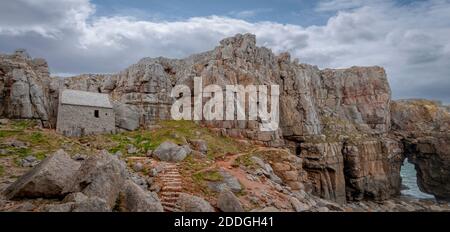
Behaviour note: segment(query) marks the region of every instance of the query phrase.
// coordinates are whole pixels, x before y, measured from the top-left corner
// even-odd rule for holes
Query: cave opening
[[[434,196],[421,191],[418,185],[417,178],[417,172],[414,164],[410,162],[409,161],[407,157],[403,162],[403,163],[400,170],[401,180],[401,193],[402,195],[420,199],[434,199]]]

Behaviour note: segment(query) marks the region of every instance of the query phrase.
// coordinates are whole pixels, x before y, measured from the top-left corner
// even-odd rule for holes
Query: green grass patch
[[[232,166],[237,167],[241,166],[241,165],[248,168],[256,168],[257,164],[256,166],[255,162],[250,158],[254,155],[252,154],[245,154],[247,155],[243,155],[237,158],[232,165]]]
[[[189,156],[187,156],[182,162],[182,169],[189,172],[196,172],[209,167],[209,164],[204,160],[200,160],[196,159],[191,155]]]
[[[40,151],[42,152],[38,152],[33,155],[39,160],[42,160],[46,158],[46,154],[48,153],[44,152]]]
[[[194,185],[196,185],[198,190],[202,192],[207,196],[212,196],[217,195],[217,193],[212,191],[211,190],[207,185],[207,182],[217,182],[223,180],[223,178],[217,170],[208,170],[208,171],[193,173],[192,178]]]
[[[26,157],[27,156],[32,154],[32,150],[29,148],[10,148],[9,150],[12,155],[16,155],[22,158]]]
[[[35,121],[29,120],[14,120],[12,123],[13,128],[17,130],[22,130],[22,131],[26,129],[34,127],[36,125]]]
[[[47,143],[47,139],[45,135],[44,135],[40,132],[33,132],[28,136],[27,140],[31,143],[34,144],[38,144]]]
[[[208,171],[197,173],[196,172],[193,176],[193,179],[197,182],[209,181],[216,182],[223,180],[223,178],[217,170],[208,170]]]
[[[162,142],[169,141],[179,144],[185,144],[187,139],[202,139],[206,141],[208,145],[208,157],[212,159],[217,156],[230,152],[229,153],[239,152],[240,148],[233,139],[226,137],[218,136],[212,133],[208,128],[202,127],[192,121],[182,121],[184,120],[177,121],[171,120],[169,121],[162,121],[158,122],[159,128],[148,130],[142,130],[130,132],[125,132],[107,136],[113,143],[111,147],[107,150],[112,153],[120,151],[126,155],[127,149],[127,145],[131,144],[144,154],[149,150],[155,150]]]
[[[23,131],[15,130],[0,130],[0,139],[5,138],[11,137],[17,135],[21,133]]]

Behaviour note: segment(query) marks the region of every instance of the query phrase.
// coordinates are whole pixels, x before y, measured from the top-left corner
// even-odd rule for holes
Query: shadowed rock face
[[[393,128],[399,139],[402,139],[405,147],[405,154],[411,162],[416,165],[418,185],[421,191],[432,194],[439,200],[450,200],[450,115],[446,109],[436,102],[425,100],[410,100],[408,101],[397,101],[392,103],[392,114]]]
[[[380,67],[353,67],[346,69],[329,69],[321,70],[314,66],[300,63],[296,60],[292,61],[288,52],[276,55],[269,49],[256,46],[256,37],[250,34],[238,35],[226,38],[213,50],[181,59],[153,58],[145,58],[117,74],[107,75],[82,75],[62,80],[52,79],[38,66],[11,56],[3,56],[0,68],[0,104],[8,107],[0,114],[9,117],[27,118],[31,115],[44,121],[52,122],[57,110],[58,87],[107,93],[116,101],[117,127],[130,130],[139,126],[145,126],[159,119],[170,119],[170,108],[174,100],[169,96],[174,85],[183,84],[193,89],[194,76],[202,77],[204,86],[215,84],[223,87],[227,85],[280,85],[280,129],[273,132],[260,132],[258,121],[227,121],[203,122],[211,127],[219,128],[223,134],[235,137],[245,137],[262,142],[267,145],[277,147],[283,146],[291,149],[299,158],[298,162],[307,173],[307,178],[293,178],[308,182],[304,184],[310,191],[319,196],[337,201],[372,199],[378,200],[387,198],[400,193],[400,166],[404,157],[402,140],[407,136],[391,136],[391,124],[396,132],[410,131],[417,119],[423,119],[423,125],[448,129],[448,124],[440,124],[441,116],[432,118],[437,122],[427,123],[430,118],[423,118],[423,114],[413,111],[396,110],[396,103],[391,103],[391,92],[384,69]],[[7,67],[14,66],[16,62],[40,75],[48,82],[38,81],[36,85],[43,91],[42,103],[32,103],[41,107],[28,107],[27,102],[39,102],[36,97],[24,97],[20,104],[25,105],[26,113],[15,114],[9,106],[15,104],[16,100],[11,100],[11,92],[29,92],[12,88],[9,80],[14,73]],[[448,166],[441,165],[448,155],[447,151],[442,151],[439,159],[432,164],[422,164],[423,170],[443,168],[448,171]],[[31,79],[19,82],[31,86]],[[128,115],[132,115],[131,121],[127,121]],[[299,183],[289,183],[295,186]],[[438,115],[444,115],[439,111]]]

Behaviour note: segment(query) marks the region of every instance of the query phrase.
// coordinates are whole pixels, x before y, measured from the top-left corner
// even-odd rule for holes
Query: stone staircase
[[[159,193],[159,196],[164,209],[167,212],[180,212],[181,210],[176,204],[180,194],[182,193],[183,188],[182,183],[182,179],[178,169],[178,165],[171,163],[165,163],[163,172],[158,176],[159,182],[163,185]]]

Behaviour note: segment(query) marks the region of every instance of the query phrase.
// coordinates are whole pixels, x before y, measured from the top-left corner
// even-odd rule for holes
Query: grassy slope
[[[199,125],[191,121],[162,121],[157,123],[154,129],[133,131],[134,132],[124,132],[112,135],[105,135],[87,136],[79,138],[68,138],[56,133],[54,130],[50,130],[37,128],[32,121],[24,120],[13,120],[7,125],[0,125],[0,149],[6,150],[8,154],[0,156],[0,160],[13,157],[17,166],[20,160],[29,155],[33,155],[39,159],[43,159],[48,155],[59,149],[63,149],[71,155],[78,154],[92,154],[98,152],[98,150],[105,149],[112,153],[120,151],[124,157],[131,156],[145,156],[148,150],[155,150],[163,141],[171,141],[180,144],[186,143],[188,139],[202,139],[206,141],[208,145],[208,154],[204,157],[194,156],[190,156],[184,160],[180,166],[182,174],[188,184],[187,190],[194,193],[200,193],[203,195],[214,195],[206,187],[206,181],[217,181],[222,180],[216,169],[211,168],[216,160],[221,158],[228,154],[234,154],[251,149],[251,145],[247,146],[243,146],[233,139],[219,135],[207,128]],[[27,148],[16,148],[6,145],[8,141],[16,140],[28,143]],[[134,154],[127,154],[130,144],[137,148],[138,153]],[[9,172],[4,167],[0,167],[0,175]]]

